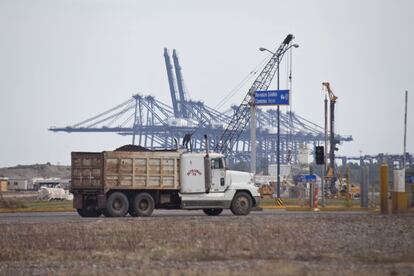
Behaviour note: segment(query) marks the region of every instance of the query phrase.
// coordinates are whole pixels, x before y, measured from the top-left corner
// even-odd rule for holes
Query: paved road
[[[28,213],[0,213],[0,224],[19,223],[49,223],[77,221],[86,221],[104,219],[143,219],[141,218],[134,218],[130,217],[122,218],[106,218],[102,217],[98,218],[82,218],[75,212],[32,212]],[[271,210],[267,210],[251,212],[250,216],[283,216],[296,217],[311,216],[324,217],[358,215],[365,215],[370,212],[343,212],[345,211],[337,212],[310,212],[277,210],[273,209]],[[152,217],[144,219],[158,219],[164,217],[193,217],[206,216],[202,211],[172,210],[155,210]],[[226,209],[219,217],[233,216],[231,212]]]

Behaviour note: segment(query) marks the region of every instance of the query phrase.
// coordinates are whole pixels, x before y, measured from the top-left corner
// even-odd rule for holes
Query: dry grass
[[[21,212],[68,212],[66,211],[72,212],[75,210],[72,205],[72,201],[68,200],[61,200],[41,201],[36,199],[28,198],[4,198],[2,201],[0,198],[0,213]]]
[[[25,208],[27,207],[25,203],[21,200],[12,198],[9,199],[5,198],[0,198],[0,208],[9,209],[18,209]]]
[[[313,216],[292,215],[235,217],[231,216],[209,217],[198,216],[108,219],[86,220],[68,222],[21,224],[0,224],[0,231],[3,237],[0,241],[0,275],[47,274],[90,275],[88,274],[140,274],[207,275],[211,274],[224,275],[263,275],[272,274],[287,275],[308,274],[312,275],[351,274],[408,274],[414,270],[414,215],[388,217],[382,216],[356,215],[322,216],[317,214]]]

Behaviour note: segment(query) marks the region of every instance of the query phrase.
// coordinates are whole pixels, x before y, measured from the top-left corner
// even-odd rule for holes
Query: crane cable
[[[226,95],[226,96],[213,108],[218,110],[224,106],[232,97],[239,92],[243,86],[257,74],[259,69],[263,67],[268,60],[268,57],[265,57],[257,66],[253,67],[255,68],[248,73],[234,88],[229,91]]]
[[[243,86],[257,74],[258,70],[264,66],[268,59],[266,56],[258,65],[257,65],[232,89],[214,108],[214,109],[218,110],[226,104],[232,97],[239,92]],[[206,118],[199,123],[199,127],[195,129],[192,133],[190,133],[191,136],[195,134],[200,128],[202,126],[207,122]]]

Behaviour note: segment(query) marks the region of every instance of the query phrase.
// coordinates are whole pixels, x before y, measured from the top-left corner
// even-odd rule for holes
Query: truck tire
[[[248,215],[250,212],[252,205],[252,199],[250,195],[248,193],[244,192],[237,192],[232,201],[231,206],[231,210],[234,215]]]
[[[122,217],[126,215],[129,209],[129,204],[127,196],[124,193],[120,192],[114,192],[108,197],[107,204],[107,211],[110,217]]]
[[[77,209],[78,214],[82,217],[99,217],[102,213],[101,211],[97,209],[91,208],[85,207],[87,208]]]
[[[207,209],[203,209],[203,211],[206,215],[211,216],[217,216],[221,214],[223,210],[224,209],[216,208],[211,208]]]
[[[133,204],[133,210],[136,215],[146,217],[150,216],[153,212],[155,205],[155,203],[153,197],[148,193],[143,192],[138,194],[134,197]]]

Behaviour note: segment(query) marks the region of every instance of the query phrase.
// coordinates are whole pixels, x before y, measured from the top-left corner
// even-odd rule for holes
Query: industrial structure
[[[288,49],[284,46],[279,48],[264,67],[247,93],[241,105],[237,106],[231,106],[226,112],[221,112],[207,105],[201,101],[190,100],[183,81],[182,70],[176,50],[173,50],[172,63],[168,50],[164,48],[164,56],[171,98],[171,105],[160,102],[155,97],[136,94],[126,101],[104,112],[78,123],[64,127],[50,127],[50,131],[71,133],[80,132],[109,132],[132,136],[132,143],[152,149],[173,147],[175,137],[181,143],[186,134],[191,134],[190,144],[193,150],[198,151],[204,147],[204,135],[208,134],[211,147],[226,154],[230,165],[237,162],[250,160],[251,140],[249,128],[250,121],[249,103],[253,92],[258,89],[267,89],[274,75],[279,69],[279,54]],[[257,159],[266,160],[273,164],[279,155],[281,163],[296,163],[299,148],[306,146],[312,151],[315,146],[324,143],[325,137],[324,128],[291,111],[282,112],[272,109],[256,109],[255,120],[257,135]],[[335,134],[334,139],[339,142],[352,141],[352,136]],[[280,154],[277,154],[277,150],[276,145],[280,145]]]

